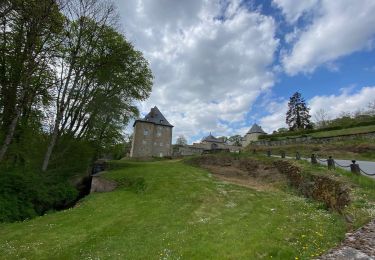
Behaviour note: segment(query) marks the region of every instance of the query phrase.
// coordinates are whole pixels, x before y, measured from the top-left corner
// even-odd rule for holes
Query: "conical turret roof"
[[[253,125],[249,131],[248,130],[247,134],[257,133],[266,134],[260,126],[256,124],[253,124]]]

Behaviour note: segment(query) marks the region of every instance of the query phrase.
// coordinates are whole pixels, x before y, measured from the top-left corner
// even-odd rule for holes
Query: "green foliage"
[[[129,142],[122,131],[132,118],[140,114],[134,102],[147,99],[151,92],[153,76],[147,61],[139,51],[112,25],[116,15],[111,4],[104,0],[93,1],[89,0],[61,2],[50,0],[15,0],[2,2],[0,20],[0,176],[2,183],[1,208],[3,213],[0,217],[0,221],[20,220],[42,214],[49,209],[56,209],[75,199],[77,195],[68,183],[73,178],[84,175],[88,172],[91,162],[99,157],[122,158],[129,149]],[[42,175],[38,172],[41,168],[46,172]]]
[[[310,117],[309,112],[310,108],[308,108],[304,100],[299,92],[297,92],[293,94],[293,95],[290,99],[288,105],[288,110],[286,116],[286,122],[289,127],[290,130],[304,129],[308,129],[312,128],[312,125],[310,121]]]
[[[231,142],[233,142],[233,145],[240,146],[242,145],[242,139],[241,135],[235,135],[230,137],[227,139]]]
[[[48,176],[33,172],[27,172],[21,169],[6,170],[2,169],[2,174],[0,174],[0,222],[7,222],[18,221],[34,217],[35,216],[44,214],[47,211],[53,209],[60,209],[72,204],[76,200],[78,193],[67,181],[62,182],[50,175]]]

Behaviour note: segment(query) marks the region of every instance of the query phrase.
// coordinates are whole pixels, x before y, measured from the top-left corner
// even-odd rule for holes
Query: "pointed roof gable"
[[[257,133],[266,134],[260,126],[256,124],[253,124],[253,125],[249,131],[248,130],[247,134]]]
[[[209,136],[204,137],[202,140],[203,143],[203,141],[210,142],[224,143],[224,141],[220,138],[218,138],[214,137],[210,132]]]
[[[153,109],[152,107],[150,111],[143,119],[139,119],[134,122],[133,127],[138,121],[141,122],[145,122],[154,123],[152,124],[167,126],[172,127],[174,126],[170,124],[157,107],[155,106]]]

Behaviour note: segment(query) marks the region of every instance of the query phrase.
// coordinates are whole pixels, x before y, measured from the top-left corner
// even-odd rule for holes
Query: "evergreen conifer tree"
[[[286,114],[286,122],[289,127],[290,130],[308,129],[312,128],[312,125],[310,121],[310,117],[309,112],[310,108],[308,108],[304,100],[299,92],[297,92],[293,94],[293,95],[290,99],[288,105],[288,110]]]

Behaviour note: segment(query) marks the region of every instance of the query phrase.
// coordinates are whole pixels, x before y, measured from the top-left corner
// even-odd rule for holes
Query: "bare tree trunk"
[[[16,115],[11,122],[10,126],[9,124],[9,129],[4,141],[4,142],[0,150],[0,162],[3,160],[6,153],[11,142],[13,138],[20,114],[20,109],[18,109],[16,113]]]
[[[52,154],[54,148],[57,141],[58,136],[59,132],[59,125],[61,120],[61,116],[59,115],[55,122],[54,128],[53,131],[51,138],[51,140],[48,146],[43,162],[42,166],[42,170],[44,173],[47,169],[49,164],[50,158]]]

